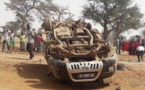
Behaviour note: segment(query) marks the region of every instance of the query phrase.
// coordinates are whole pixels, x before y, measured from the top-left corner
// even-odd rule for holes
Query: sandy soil
[[[22,53],[20,52],[18,47],[15,51],[17,51],[12,53],[0,52],[0,90],[75,90],[92,90],[90,89],[80,88],[73,87],[65,84],[57,80],[52,76],[48,77],[47,74],[48,70],[47,68],[47,64],[44,58],[42,53],[35,53],[35,56],[33,60],[29,61],[27,60],[29,56],[27,52]],[[114,90],[120,86],[122,90],[145,90],[145,61],[143,61],[139,63],[137,61],[137,57],[135,56],[130,56],[125,53],[119,55],[119,63],[124,63],[132,67],[133,71],[126,70],[122,71],[117,71],[115,75],[114,74],[114,79],[110,85],[110,86],[101,87],[97,88],[97,89],[98,90]],[[19,46],[18,42],[17,41],[17,46]],[[0,44],[0,48],[1,50],[1,46]],[[97,90],[95,89],[91,89],[94,90]]]

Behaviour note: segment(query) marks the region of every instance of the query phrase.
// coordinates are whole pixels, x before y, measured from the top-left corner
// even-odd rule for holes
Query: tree
[[[141,32],[143,37],[145,37],[145,30],[144,30]]]
[[[34,21],[34,17],[36,15],[37,16],[41,17],[39,18],[42,19],[49,16],[50,14],[51,16],[51,11],[56,8],[55,4],[52,3],[52,0],[9,0],[10,2],[4,4],[8,7],[6,8],[15,12],[13,13],[16,13],[17,17],[17,20],[21,20],[21,27],[22,31],[26,32],[24,31],[26,30],[25,25],[28,23],[32,23],[30,22]],[[36,14],[34,15],[34,12]]]
[[[6,29],[13,30],[16,34],[17,30],[20,30],[20,23],[19,25],[20,21],[9,21],[11,22],[7,22],[4,27],[3,25],[2,27],[8,28]]]
[[[88,0],[88,4],[83,7],[83,17],[88,18],[86,19],[91,19],[95,22],[100,24],[103,28],[103,38],[106,39],[108,35],[109,34],[113,31],[117,33],[117,37],[118,36],[123,32],[130,29],[136,29],[142,26],[142,22],[141,20],[143,16],[143,14],[141,14],[139,9],[137,5],[133,5],[131,0]]]
[[[52,16],[56,17],[58,19],[54,19],[58,21],[64,20],[68,20],[72,19],[73,15],[70,12],[67,7],[65,7],[59,6],[53,3],[52,0],[9,0],[10,2],[4,4],[6,5],[8,10],[11,10],[15,12],[13,13],[15,13],[17,17],[16,19],[19,21],[22,21],[20,22],[21,26],[21,30],[25,32],[26,28],[27,27],[25,27],[27,23],[30,23],[34,21],[34,18],[35,16],[41,20],[44,20],[44,18]],[[67,17],[63,17],[65,16],[67,15]]]
[[[56,21],[68,21],[72,20],[74,15],[69,11],[68,7],[59,6],[54,10],[53,15],[54,17],[52,18]]]

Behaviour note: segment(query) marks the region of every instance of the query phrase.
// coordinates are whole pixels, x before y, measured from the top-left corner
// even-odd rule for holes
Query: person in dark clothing
[[[137,42],[139,42],[139,39],[142,37],[137,35],[136,35]]]
[[[141,43],[142,46],[145,47],[145,40],[143,39]]]
[[[122,37],[118,37],[117,42],[117,43],[116,47],[117,45],[116,49],[116,53],[119,54],[121,53],[122,44],[123,38]]]
[[[28,40],[26,50],[29,52],[30,56],[29,60],[30,60],[34,57],[33,50],[34,37],[34,33],[30,30],[30,26],[31,25],[27,24],[27,30],[26,34],[28,38]]]
[[[119,38],[118,36],[116,43],[116,54],[118,54],[119,46]]]
[[[33,51],[37,51],[36,50],[38,44],[37,35],[35,33],[34,38],[34,42],[33,47]]]

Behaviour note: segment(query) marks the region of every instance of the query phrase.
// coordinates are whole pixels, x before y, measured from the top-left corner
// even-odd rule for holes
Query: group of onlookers
[[[21,33],[18,37],[19,37],[20,41],[20,48],[21,52],[24,52],[25,50],[25,48],[26,36],[28,40],[27,41],[26,49],[29,53],[30,55],[29,60],[31,60],[34,56],[33,51],[37,49],[37,52],[42,52],[43,50],[43,40],[41,34],[38,34],[38,37],[36,34],[35,36],[33,32],[30,28],[30,26],[28,23],[26,33],[22,32]],[[14,51],[15,47],[15,35],[12,29],[9,35],[8,30],[9,29],[3,28],[3,32],[1,36],[0,34],[0,39],[1,41],[3,35],[3,43],[2,50],[3,52],[5,48],[6,50],[7,53],[10,52]],[[10,38],[10,46],[9,43],[9,36]],[[6,49],[5,47],[6,44]]]
[[[133,50],[137,56],[138,57],[138,61],[139,63],[142,59],[143,62],[143,56],[145,52],[145,40],[143,39],[141,43],[138,44],[140,45],[136,48],[133,47],[135,46],[133,46],[135,42],[133,38],[130,42],[130,45],[129,48],[130,46],[129,51],[130,54],[131,50]],[[117,46],[116,49],[116,53],[119,54],[120,54],[121,49],[122,45],[123,39],[122,37],[118,37],[116,45]],[[139,39],[142,37],[136,36],[138,41],[139,42]]]

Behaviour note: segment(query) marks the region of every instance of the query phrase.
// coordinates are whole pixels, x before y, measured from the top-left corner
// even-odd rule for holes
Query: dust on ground
[[[48,67],[47,69],[47,64],[44,58],[42,53],[35,53],[35,57],[31,60],[28,61],[29,56],[28,52],[20,52],[19,49],[19,42],[16,42],[16,44],[17,48],[16,48],[15,52],[10,53],[2,52],[0,51],[0,90],[90,90],[92,89],[81,88],[73,87],[61,82],[57,80],[52,76],[47,77]],[[132,67],[133,71],[126,70],[122,71],[117,71],[111,84],[109,85],[111,86],[100,87],[92,90],[114,90],[120,86],[121,88],[121,90],[145,90],[145,61],[143,61],[139,63],[137,61],[137,56],[130,56],[123,52],[121,55],[118,55],[119,59],[119,63],[124,63],[129,66]],[[0,49],[2,45],[0,43]]]

